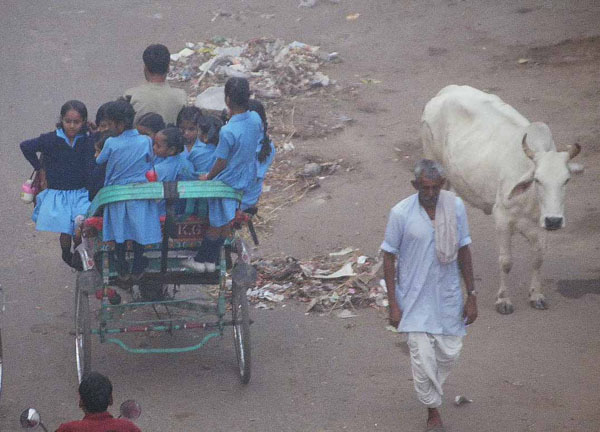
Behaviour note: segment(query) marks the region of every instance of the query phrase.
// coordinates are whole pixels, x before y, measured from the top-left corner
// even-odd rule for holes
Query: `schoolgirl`
[[[194,146],[198,141],[199,133],[199,120],[202,116],[202,112],[198,107],[192,106],[183,107],[178,114],[177,119],[176,126],[182,130],[185,143],[183,153],[187,158]]]
[[[215,152],[218,142],[219,133],[222,126],[222,122],[219,118],[212,116],[201,116],[198,121],[199,133],[199,137],[188,156],[188,158],[192,163],[196,172],[205,174],[209,172],[215,161]]]
[[[104,208],[103,241],[115,241],[116,266],[120,279],[128,279],[130,271],[126,258],[126,241],[131,240],[134,254],[131,276],[135,279],[140,279],[147,264],[147,260],[143,255],[144,245],[160,242],[162,237],[157,202],[150,200],[131,200],[109,204]],[[124,100],[117,100],[108,107],[107,116],[111,129],[116,136],[107,139],[102,150],[96,159],[98,164],[107,163],[104,186],[147,182],[146,174],[152,167],[151,162],[154,156],[150,138],[141,134],[132,126],[135,113],[130,103]]]
[[[242,202],[241,209],[245,211],[256,206],[262,193],[264,178],[273,161],[275,154],[275,148],[268,135],[268,123],[264,106],[259,100],[251,99],[249,102],[249,110],[258,113],[262,121],[263,131],[263,135],[257,147],[257,170],[256,179],[244,191]]]
[[[166,128],[166,126],[162,116],[156,113],[149,112],[141,116],[140,116],[136,123],[136,128],[139,134],[148,136],[154,141],[155,134]]]
[[[37,230],[60,233],[60,243],[63,261],[72,267],[81,269],[81,262],[73,263],[73,254],[71,250],[75,218],[80,215],[85,215],[90,204],[86,187],[86,169],[93,158],[93,145],[87,132],[87,108],[81,101],[70,100],[61,107],[60,118],[55,131],[40,135],[39,137],[22,142],[20,147],[25,157],[37,172],[44,167],[46,173],[47,189],[38,194],[32,218],[36,225]],[[43,163],[37,157],[40,152]]]
[[[257,144],[263,135],[262,124],[260,117],[256,112],[248,111],[249,93],[249,82],[243,78],[230,78],[225,84],[225,102],[231,114],[230,121],[220,130],[219,141],[215,154],[216,160],[209,173],[200,177],[201,180],[219,180],[239,191],[245,190],[256,177],[257,158],[256,153]],[[185,265],[199,272],[210,272],[215,271],[220,249],[223,244],[225,238],[229,233],[229,222],[234,219],[238,203],[232,199],[208,199],[210,225],[195,257],[188,260]]]

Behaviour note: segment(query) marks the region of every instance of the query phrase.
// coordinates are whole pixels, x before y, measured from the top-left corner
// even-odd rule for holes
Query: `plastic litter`
[[[467,398],[466,396],[462,395],[457,395],[454,400],[455,405],[458,406],[469,403],[471,403],[474,401],[472,400]]]
[[[219,111],[227,108],[224,101],[225,97],[224,90],[224,86],[213,86],[215,87],[210,87],[196,97],[195,106],[201,109]]]

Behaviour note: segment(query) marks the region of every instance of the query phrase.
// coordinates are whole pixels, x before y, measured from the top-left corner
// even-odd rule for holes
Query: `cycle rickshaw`
[[[251,363],[249,306],[246,291],[256,281],[256,272],[250,264],[249,252],[239,233],[240,224],[249,221],[249,216],[239,211],[233,223],[232,233],[221,249],[220,262],[214,273],[197,273],[183,266],[183,259],[193,255],[200,244],[208,223],[205,211],[199,210],[207,198],[230,198],[241,202],[241,194],[219,181],[181,181],[108,186],[100,190],[92,203],[82,227],[82,243],[77,249],[82,259],[84,270],[77,275],[75,295],[75,334],[77,371],[80,382],[83,375],[91,370],[92,358],[92,335],[98,336],[100,343],[114,344],[131,353],[144,354],[189,352],[203,347],[209,340],[223,335],[226,326],[232,326],[240,379],[245,385],[250,381]],[[166,218],[162,219],[163,243],[145,246],[145,253],[149,263],[141,280],[137,282],[120,282],[115,268],[114,243],[102,241],[102,212],[105,205],[115,202],[140,199],[151,200],[166,200]],[[124,342],[122,336],[129,333],[166,332],[171,334],[183,330],[202,331],[203,338],[197,343],[181,347],[134,347]],[[207,300],[206,295],[189,295],[178,298],[184,287],[196,287],[202,285],[214,285],[213,296]],[[100,307],[95,315],[90,310],[90,301],[100,300]],[[92,317],[98,321],[97,326],[92,326]],[[129,300],[120,301],[121,293]]]

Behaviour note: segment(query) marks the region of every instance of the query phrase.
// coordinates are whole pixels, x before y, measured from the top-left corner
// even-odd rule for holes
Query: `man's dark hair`
[[[164,75],[168,72],[170,60],[170,54],[168,48],[161,44],[153,44],[146,48],[143,53],[143,61],[148,71],[153,74]]]
[[[92,413],[98,413],[106,411],[110,403],[113,389],[110,380],[105,376],[96,372],[90,372],[84,376],[79,386],[79,394],[82,402],[87,412]]]

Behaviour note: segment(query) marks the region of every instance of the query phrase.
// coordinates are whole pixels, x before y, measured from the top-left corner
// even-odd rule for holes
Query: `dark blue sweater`
[[[41,135],[37,138],[27,140],[21,143],[20,147],[25,157],[36,170],[45,169],[49,189],[72,190],[85,188],[88,182],[89,168],[94,160],[94,149],[92,140],[87,135],[77,138],[74,148],[69,145],[55,131]],[[43,166],[36,154],[40,152],[43,157]]]

